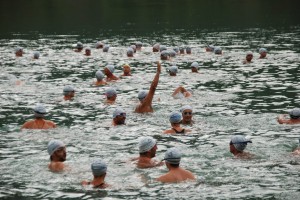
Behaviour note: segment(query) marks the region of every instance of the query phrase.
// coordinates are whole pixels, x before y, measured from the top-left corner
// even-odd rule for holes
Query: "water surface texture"
[[[159,199],[299,199],[300,158],[291,155],[291,151],[298,145],[300,126],[278,125],[276,117],[300,105],[299,66],[300,34],[299,15],[297,11],[297,1],[225,1],[153,1],[143,2],[131,1],[63,1],[27,1],[26,5],[20,1],[1,2],[0,59],[0,178],[0,198],[7,199]],[[144,170],[138,169],[128,160],[138,155],[138,140],[139,136],[152,136],[158,140],[157,160],[161,160],[169,147],[177,146],[183,153],[181,166],[193,172],[197,177],[197,181],[177,184],[161,184],[154,180],[167,171],[165,166]],[[156,71],[155,61],[160,60],[159,53],[152,53],[152,45],[158,42],[170,49],[176,46],[191,46],[192,54],[179,55],[169,61],[162,61],[162,71],[153,103],[155,112],[151,114],[137,114],[133,111],[138,102],[137,94],[140,89],[148,89]],[[192,133],[186,136],[166,135],[161,133],[170,127],[168,115],[185,104],[193,107],[196,124],[191,127]],[[52,139],[60,139],[67,144],[67,164],[69,169],[61,173],[53,173],[48,170],[47,144]],[[103,158],[108,165],[107,182],[113,186],[105,191],[82,187],[80,181],[92,178],[90,163],[97,158]],[[47,119],[54,121],[59,128],[51,130],[19,130],[23,123],[33,117],[32,108],[38,103],[43,103],[49,112]],[[116,66],[115,75],[121,75],[124,63],[130,64],[133,75],[103,87],[92,86],[96,71],[111,63]],[[256,155],[254,160],[238,160],[233,158],[229,151],[229,141],[233,134],[243,134],[251,138],[253,143],[248,145],[246,150]],[[112,113],[118,105],[127,112],[126,126],[111,127]],[[194,92],[190,99],[175,99],[170,95],[179,84]],[[116,104],[107,106],[104,102],[104,91],[110,86],[116,88],[118,93]],[[74,52],[72,46],[78,41],[92,48],[92,56],[88,57]],[[62,91],[65,85],[73,85],[77,91],[73,101],[63,102]],[[143,41],[143,48],[131,58],[126,57],[127,47],[135,41]],[[203,51],[207,43],[223,47],[223,56]],[[93,46],[99,40],[112,46],[107,54]],[[180,68],[177,77],[169,77],[166,68],[175,64]],[[200,74],[192,74],[189,67],[194,60],[200,63]],[[244,65],[243,60],[247,51],[254,51],[253,63]],[[15,46],[23,46],[25,54],[22,58],[15,58],[14,51]],[[268,49],[267,59],[258,59],[260,46]],[[40,60],[31,59],[37,49],[41,53]],[[15,14],[8,17],[8,13],[13,10]]]

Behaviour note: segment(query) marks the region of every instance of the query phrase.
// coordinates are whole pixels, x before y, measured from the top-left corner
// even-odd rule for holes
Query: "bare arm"
[[[173,96],[174,96],[179,93],[183,93],[188,91],[182,86],[178,86],[180,87],[176,88],[172,95]]]
[[[159,61],[157,63],[157,71],[155,76],[151,84],[148,94],[145,98],[145,99],[142,104],[142,106],[149,106],[153,103],[152,102],[155,92],[157,86],[159,81],[159,77],[161,70],[161,65]]]
[[[286,123],[286,119],[284,118],[288,115],[286,114],[281,114],[283,115],[279,115],[277,118],[278,123],[281,124]]]

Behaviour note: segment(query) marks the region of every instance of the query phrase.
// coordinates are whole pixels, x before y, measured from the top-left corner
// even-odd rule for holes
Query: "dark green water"
[[[279,125],[275,120],[278,114],[287,112],[294,107],[300,107],[300,88],[299,84],[300,68],[300,26],[299,1],[260,0],[158,1],[113,0],[109,1],[0,1],[0,199],[97,199],[103,197],[113,199],[299,199],[300,159],[289,154],[297,146],[300,126]],[[198,182],[166,185],[155,182],[155,178],[166,172],[165,166],[156,169],[140,170],[127,160],[137,155],[138,136],[154,136],[158,141],[157,159],[162,159],[167,148],[177,146],[183,153],[182,166],[193,172],[198,178]],[[152,53],[151,46],[158,42],[169,47],[188,45],[192,47],[192,54],[179,56],[171,60],[162,62],[163,70],[154,100],[154,114],[140,115],[132,112],[137,102],[137,94],[140,89],[147,89],[155,73],[154,61],[159,60],[159,54]],[[133,77],[110,84],[118,90],[117,105],[108,106],[103,103],[105,87],[91,87],[96,71],[108,64],[116,65],[116,74],[120,76],[123,63],[129,63],[133,71]],[[168,114],[186,104],[193,106],[195,123],[189,136],[166,136],[161,133],[169,127]],[[49,159],[46,148],[48,141],[54,138],[62,140],[67,144],[69,171],[57,174],[47,171]],[[90,163],[97,158],[103,158],[108,164],[107,181],[113,186],[105,191],[97,191],[90,188],[83,188],[79,183],[85,179],[91,179]],[[49,112],[48,118],[57,123],[58,129],[45,131],[20,131],[21,124],[32,118],[32,108],[37,103],[43,103]],[[233,159],[228,150],[229,138],[235,134],[242,134],[253,138],[246,150],[256,155],[255,159],[247,161]],[[127,126],[112,128],[111,123],[112,113],[116,106],[121,106],[127,113]],[[191,99],[172,99],[171,94],[177,85],[183,85],[194,91]],[[75,99],[71,102],[62,102],[62,87],[71,83],[76,89]],[[131,59],[125,55],[127,47],[136,40],[144,42],[144,48]],[[88,58],[73,51],[72,45],[79,41],[92,48],[92,56]],[[222,57],[204,52],[205,44],[215,44],[224,48]],[[94,45],[99,39],[112,46],[108,54],[95,49]],[[166,71],[167,67],[174,64],[179,67],[178,76],[171,78]],[[243,66],[242,61],[249,50],[254,51],[254,62]],[[270,50],[266,60],[259,60],[257,50],[262,46]],[[190,74],[190,64],[194,61],[200,62],[200,74]],[[23,46],[25,53],[22,58],[15,58],[13,49],[17,46]],[[42,52],[40,60],[33,60],[32,55],[35,50]],[[16,80],[22,80],[20,85],[15,84]]]

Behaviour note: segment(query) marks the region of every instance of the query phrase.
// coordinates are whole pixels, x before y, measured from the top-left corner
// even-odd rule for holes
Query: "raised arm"
[[[157,63],[157,71],[155,76],[151,84],[149,91],[142,104],[144,105],[142,106],[149,106],[153,103],[152,102],[155,92],[157,86],[159,81],[159,77],[161,70],[161,65],[159,61]]]

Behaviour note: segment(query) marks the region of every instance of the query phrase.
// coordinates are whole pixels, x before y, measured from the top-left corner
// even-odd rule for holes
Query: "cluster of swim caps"
[[[57,150],[62,147],[65,147],[65,145],[62,141],[58,140],[52,140],[48,143],[48,147],[47,149],[48,153],[50,156]]]
[[[139,141],[139,153],[144,153],[150,150],[155,146],[157,142],[154,138],[148,136],[146,137],[141,137]]]
[[[242,135],[236,135],[232,137],[230,143],[231,144],[233,144],[236,149],[237,150],[241,152],[245,149],[248,143],[252,143],[252,141],[251,140],[246,138]]]

